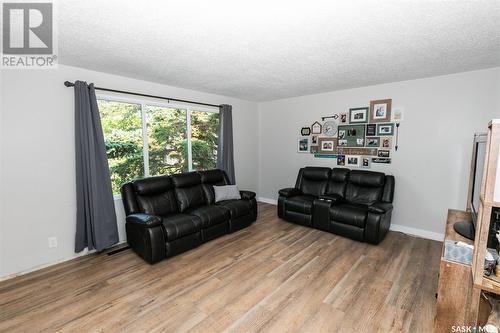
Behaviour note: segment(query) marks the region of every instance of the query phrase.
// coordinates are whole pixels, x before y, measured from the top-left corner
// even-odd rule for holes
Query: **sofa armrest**
[[[137,214],[132,214],[127,216],[126,219],[127,222],[143,226],[144,227],[148,227],[148,228],[157,226],[161,225],[162,220],[161,217],[155,215],[151,215],[142,213],[135,213]]]
[[[385,213],[390,211],[393,209],[393,205],[390,203],[377,202],[369,206],[368,207],[368,211],[372,213],[381,214],[385,214]]]
[[[333,203],[338,203],[344,201],[344,198],[341,196],[337,194],[330,194],[328,195],[320,195],[319,198],[321,200],[331,201]]]
[[[256,193],[251,191],[241,190],[240,193],[241,199],[244,200],[251,200],[255,198],[256,197]]]
[[[302,194],[302,193],[299,189],[295,188],[285,188],[280,190],[279,191],[279,195],[282,196],[287,197],[285,198],[296,196]]]

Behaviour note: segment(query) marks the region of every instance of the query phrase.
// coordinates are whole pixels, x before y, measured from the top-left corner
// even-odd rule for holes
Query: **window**
[[[131,179],[143,177],[170,174],[195,170],[215,169],[216,162],[218,138],[217,133],[219,119],[217,110],[207,110],[193,109],[186,107],[173,107],[169,104],[161,105],[140,101],[139,102],[100,97],[98,103],[111,176],[113,194],[119,194],[120,186]]]

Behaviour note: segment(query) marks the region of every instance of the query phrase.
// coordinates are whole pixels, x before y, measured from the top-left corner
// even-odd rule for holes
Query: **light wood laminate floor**
[[[276,207],[268,204],[259,204],[259,217],[257,222],[247,229],[225,236],[178,256],[151,266],[129,250],[110,256],[103,254],[89,256],[5,281],[0,283],[0,332],[186,332],[255,331],[278,332],[432,332],[435,310],[438,268],[441,243],[391,232],[380,245],[374,246],[354,241],[321,231],[288,223],[277,218]]]

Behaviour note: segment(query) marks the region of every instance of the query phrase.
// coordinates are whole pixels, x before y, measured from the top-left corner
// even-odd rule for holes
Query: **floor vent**
[[[117,254],[126,250],[130,249],[130,246],[126,246],[119,248],[111,251],[106,254],[109,256],[111,256]]]

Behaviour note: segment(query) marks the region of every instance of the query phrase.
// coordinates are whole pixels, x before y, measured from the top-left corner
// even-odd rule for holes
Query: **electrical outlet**
[[[53,236],[54,237],[49,237],[48,240],[48,244],[49,248],[56,248],[58,245],[57,241],[57,237]]]

